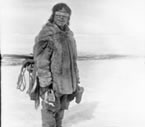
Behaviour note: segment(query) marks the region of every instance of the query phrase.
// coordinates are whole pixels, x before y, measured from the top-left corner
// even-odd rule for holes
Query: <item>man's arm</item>
[[[77,80],[77,84],[81,83],[80,82],[79,71],[77,63],[77,56],[78,58],[77,53],[77,47],[75,39],[74,41],[74,45],[73,43],[74,51],[74,64],[76,75]]]
[[[50,62],[51,56],[53,52],[52,40],[49,34],[50,34],[50,33],[49,29],[48,29],[44,27],[40,32],[38,36],[36,37],[35,44],[33,48],[34,59],[37,70],[37,75],[39,79],[40,85],[42,87],[46,87],[50,85],[51,83],[52,85],[52,75],[50,69],[51,60]]]

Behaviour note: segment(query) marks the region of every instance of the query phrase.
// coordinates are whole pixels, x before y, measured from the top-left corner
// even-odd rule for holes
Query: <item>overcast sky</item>
[[[88,53],[95,54],[110,53],[133,54],[144,54],[145,50],[145,0],[3,0],[1,5],[2,11],[2,17],[1,15],[2,23],[2,33],[1,37],[2,53],[19,53],[23,54],[32,52],[32,48],[34,43],[34,39],[42,27],[47,21],[51,14],[51,9],[53,5],[59,2],[65,2],[70,6],[72,10],[72,14],[70,24],[71,29],[74,33],[77,43],[79,53]]]

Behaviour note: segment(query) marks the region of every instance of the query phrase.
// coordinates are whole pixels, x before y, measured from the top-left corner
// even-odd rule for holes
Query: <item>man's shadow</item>
[[[98,102],[91,102],[89,103],[83,103],[70,108],[69,109],[69,110],[65,112],[65,114],[63,122],[64,127],[70,126],[78,123],[82,121],[89,120],[93,118],[94,117],[93,115],[97,105],[98,105]]]

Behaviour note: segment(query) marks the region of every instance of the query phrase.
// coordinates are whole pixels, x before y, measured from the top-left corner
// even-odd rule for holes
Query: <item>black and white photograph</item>
[[[1,6],[0,30],[1,76],[1,127],[145,127],[145,0],[1,0]]]

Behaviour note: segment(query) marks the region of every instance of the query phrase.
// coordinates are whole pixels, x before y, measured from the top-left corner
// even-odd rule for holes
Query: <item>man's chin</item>
[[[58,24],[59,27],[62,28],[66,25],[63,24]]]

